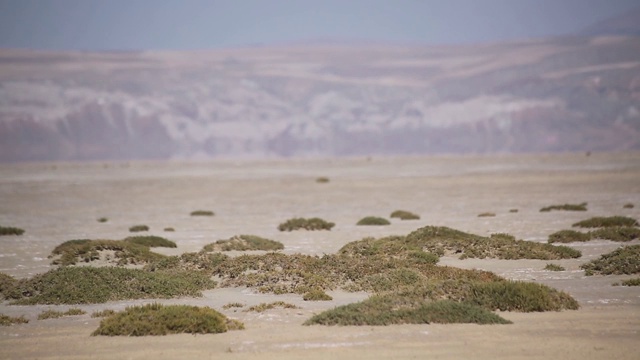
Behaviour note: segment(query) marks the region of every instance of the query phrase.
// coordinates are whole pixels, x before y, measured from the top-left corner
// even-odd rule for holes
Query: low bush
[[[238,235],[240,236],[235,236],[227,240],[219,240],[214,243],[208,244],[202,250],[206,252],[221,251],[249,251],[253,250],[274,251],[285,249],[282,243],[257,236],[251,235]]]
[[[514,208],[515,209],[510,209],[509,212],[512,213],[518,213],[519,210]]]
[[[599,229],[589,232],[590,239],[598,239],[609,240],[619,242],[626,242],[640,238],[640,228],[636,227],[624,226],[613,226]]]
[[[237,308],[241,308],[245,306],[244,304],[237,302],[233,302],[235,303],[230,303],[223,305],[223,309]]]
[[[0,273],[0,299],[5,297],[5,293],[11,290],[15,285],[17,281],[16,279],[9,275],[2,273]]]
[[[22,324],[27,323],[30,321],[23,316],[25,315],[23,315],[19,317],[13,317],[2,314],[0,314],[0,326],[10,326],[16,324]]]
[[[93,240],[85,239],[71,240],[63,243],[54,248],[49,258],[53,258],[52,264],[64,266],[74,265],[80,262],[89,262],[101,259],[120,265],[139,264],[144,264],[167,257],[150,251],[149,247],[139,243],[163,244],[170,245],[175,243],[170,242],[166,243],[158,237],[135,237],[125,241],[111,240]]]
[[[403,210],[395,210],[397,211],[393,211],[390,215],[390,218],[398,218],[402,220],[419,220],[420,216],[411,212]]]
[[[623,208],[628,209],[634,208],[634,204],[632,203],[627,203],[623,205]]]
[[[168,232],[173,232],[176,230],[172,227],[165,227],[163,230],[163,231]]]
[[[318,177],[317,179],[316,177],[316,182],[319,183],[327,183],[331,180],[327,177]]]
[[[123,311],[110,316],[102,320],[98,328],[91,334],[95,336],[99,335],[114,336],[135,336],[162,335],[183,333],[200,334],[208,334],[223,333],[229,330],[245,328],[241,323],[227,319],[224,315],[210,308],[184,305],[163,305],[155,303],[141,306],[128,307]]]
[[[45,304],[80,304],[103,303],[108,301],[157,298],[171,298],[187,296],[196,297],[201,296],[201,290],[214,288],[216,284],[206,275],[199,272],[149,272],[137,269],[130,269],[115,267],[62,267],[40,274],[28,279],[20,279],[5,295],[14,304],[22,305]]]
[[[632,245],[619,248],[609,253],[602,255],[599,259],[593,260],[581,266],[587,276],[596,275],[603,275],[640,274],[640,245]]]
[[[49,309],[44,311],[38,315],[38,320],[42,320],[55,318],[59,318],[65,316],[67,316],[82,315],[87,313],[81,309],[77,308],[72,308],[65,312],[53,310]]]
[[[359,220],[356,225],[365,226],[375,226],[386,225],[390,225],[390,222],[386,219],[379,217],[372,216],[368,216]]]
[[[620,283],[624,286],[640,286],[640,278],[633,278],[631,279],[625,280]]]
[[[591,228],[608,227],[633,226],[639,226],[638,221],[634,219],[629,217],[619,216],[613,216],[609,217],[594,217],[572,224],[573,227]]]
[[[549,235],[548,239],[548,243],[562,243],[581,242],[585,242],[590,240],[591,238],[588,233],[584,233],[573,230],[561,230],[556,232]]]
[[[98,222],[103,223],[107,222],[108,220],[109,219],[105,217],[101,217],[97,219]]]
[[[115,314],[116,313],[114,310],[110,309],[106,309],[101,311],[96,311],[91,314],[91,317],[94,318],[100,318],[110,316]]]
[[[566,269],[560,265],[549,263],[544,268],[544,270],[551,271],[565,271]]]
[[[165,238],[157,236],[147,235],[149,236],[133,236],[125,238],[124,241],[148,247],[158,247],[175,248],[177,247],[176,243]]]
[[[263,303],[253,306],[249,307],[245,312],[262,312],[279,307],[285,309],[300,309],[297,306],[292,304],[281,301],[274,301],[276,302],[268,303]]]
[[[584,203],[578,204],[571,204],[553,205],[541,208],[539,212],[549,212],[553,210],[574,211],[587,211],[587,207],[586,209],[587,204],[585,201]]]
[[[190,213],[191,216],[214,216],[214,212],[213,211],[205,210],[195,210]]]
[[[277,227],[281,231],[290,231],[302,229],[307,230],[330,230],[336,225],[332,222],[328,222],[320,218],[292,218],[281,224]]]
[[[146,225],[135,225],[129,228],[130,233],[131,232],[138,232],[149,231],[149,227]]]
[[[567,309],[574,310],[579,308],[578,302],[566,293],[551,288],[545,285],[536,283],[516,281],[498,281],[473,284],[466,300],[472,303],[491,310],[530,312],[557,311]]]
[[[26,231],[22,229],[15,227],[10,227],[0,226],[0,236],[3,235],[21,235]]]
[[[333,298],[325,292],[323,290],[317,289],[313,289],[303,295],[303,300],[306,301],[329,301],[333,300]]]
[[[489,212],[484,212],[479,214],[478,213],[478,217],[495,217],[496,215],[495,213]]]

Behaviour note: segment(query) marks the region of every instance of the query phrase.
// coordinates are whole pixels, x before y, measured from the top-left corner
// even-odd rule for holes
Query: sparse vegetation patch
[[[573,224],[572,227],[593,228],[606,227],[633,226],[637,226],[639,225],[637,220],[629,217],[619,216],[613,216],[609,217],[593,217]]]
[[[208,244],[202,250],[206,252],[221,251],[233,251],[231,250],[242,251],[258,250],[269,251],[275,251],[284,249],[284,245],[282,243],[253,235],[238,235],[226,240],[219,240],[214,243]]]
[[[633,278],[631,279],[625,280],[621,282],[621,285],[624,286],[640,286],[640,278]]]
[[[585,201],[584,203],[578,204],[571,204],[553,205],[541,208],[539,212],[549,212],[553,210],[572,211],[587,211],[587,204]]]
[[[0,326],[10,326],[16,324],[22,324],[27,323],[30,321],[23,316],[25,315],[23,315],[19,317],[13,317],[2,314],[0,314]]]
[[[329,183],[330,179],[327,177],[318,177],[317,179],[316,177],[316,182],[319,183]]]
[[[101,217],[97,219],[98,222],[103,223],[107,222],[108,220],[109,219],[105,217]]]
[[[632,245],[619,248],[609,253],[602,255],[600,258],[580,266],[584,269],[587,276],[594,275],[605,275],[640,274],[640,245]]]
[[[356,225],[365,226],[379,226],[390,225],[390,223],[388,220],[381,217],[369,216],[367,216],[358,221]]]
[[[398,218],[402,220],[419,220],[420,216],[411,212],[403,210],[395,210],[397,211],[393,211],[390,215],[391,218]]]
[[[478,213],[478,217],[495,217],[496,215],[495,213],[489,212],[484,212],[479,214]]]
[[[320,289],[313,289],[303,295],[303,300],[306,301],[329,301],[333,300],[333,298],[322,290]]]
[[[133,237],[126,241],[110,240],[93,240],[85,239],[71,240],[63,243],[54,248],[49,258],[53,258],[52,264],[64,266],[75,265],[79,262],[89,262],[102,259],[107,262],[119,265],[129,265],[144,264],[164,258],[165,256],[157,253],[151,252],[148,246],[140,243],[148,243],[158,246],[158,244],[175,245],[173,242],[165,242],[166,239],[155,237]]]
[[[544,268],[544,270],[551,271],[565,271],[566,269],[560,265],[549,263]]]
[[[268,303],[261,303],[261,304],[249,307],[245,312],[263,312],[267,310],[273,309],[277,307],[285,309],[296,309],[300,308],[295,305],[281,301],[274,301],[276,302]]]
[[[106,309],[101,311],[96,311],[91,314],[91,317],[94,318],[100,318],[110,316],[115,314],[116,313],[114,310],[110,309]]]
[[[627,203],[623,205],[623,208],[627,209],[631,209],[634,208],[634,204],[632,203]]]
[[[302,229],[307,230],[330,230],[336,225],[332,222],[328,222],[320,218],[292,218],[281,224],[277,227],[281,231],[290,231]]]
[[[130,233],[131,232],[138,232],[149,231],[149,227],[146,225],[135,225],[129,228]]]
[[[0,226],[0,236],[3,235],[21,235],[25,232],[23,229],[15,227],[10,227]]]
[[[175,248],[177,247],[176,243],[167,239],[162,237],[149,235],[150,236],[133,236],[125,238],[124,241],[148,247],[160,247]]]
[[[5,293],[9,291],[14,287],[17,281],[16,279],[9,275],[8,274],[0,273],[0,299],[5,297]]]
[[[195,210],[190,213],[191,216],[214,216],[214,212],[213,211],[205,210]]]
[[[38,320],[42,320],[55,318],[59,318],[65,316],[67,316],[82,315],[87,313],[81,309],[77,308],[72,308],[65,312],[53,310],[49,309],[44,311],[38,315]]]
[[[173,232],[176,230],[172,227],[165,227],[164,230],[166,232]]]

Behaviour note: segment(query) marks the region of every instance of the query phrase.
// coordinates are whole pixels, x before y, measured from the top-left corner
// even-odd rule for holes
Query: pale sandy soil
[[[255,234],[283,242],[286,253],[322,254],[335,252],[346,243],[365,237],[404,234],[426,225],[442,225],[482,235],[504,231],[522,239],[543,242],[551,232],[569,228],[572,223],[592,216],[625,215],[640,219],[640,154],[583,154],[497,157],[460,157],[286,161],[275,162],[127,163],[0,165],[0,225],[26,228],[25,235],[0,237],[0,271],[22,278],[50,269],[47,257],[53,247],[66,240],[80,238],[125,238],[131,225],[148,224],[152,233],[176,241],[179,248],[161,251],[167,254],[196,251],[209,242],[239,234]],[[578,266],[620,245],[612,242],[601,241],[572,245],[585,253],[582,259],[553,261],[566,267],[566,272],[543,271],[547,261],[529,260],[512,261],[442,258],[441,265],[487,269],[507,278],[540,282],[570,292],[583,306],[577,311],[524,314],[502,313],[513,325],[411,325],[380,327],[308,327],[300,325],[315,312],[367,298],[363,293],[331,292],[333,302],[304,302],[299,295],[259,295],[249,289],[213,289],[200,298],[161,301],[209,306],[245,323],[246,330],[213,335],[181,335],[139,338],[89,336],[100,321],[89,316],[92,311],[109,308],[114,310],[151,301],[130,301],[80,306],[89,314],[52,320],[36,320],[42,309],[65,309],[70,306],[12,306],[0,303],[0,313],[30,318],[30,324],[0,327],[0,359],[80,359],[97,358],[114,359],[233,358],[243,359],[326,358],[548,359],[636,359],[640,357],[640,287],[612,287],[612,283],[631,276],[586,277]],[[331,232],[279,232],[276,225],[292,216],[318,216],[337,224]],[[421,214],[419,221],[393,221],[390,227],[359,227],[354,224],[365,215],[387,216],[398,208]],[[302,309],[272,310],[260,314],[221,309],[230,301],[250,305],[277,300],[294,303]],[[588,202],[589,212],[538,212],[543,205]],[[189,217],[190,212],[197,209],[214,210],[215,217]],[[317,176],[329,176],[330,184],[316,184]],[[488,211],[496,213],[496,217],[480,218],[476,214]],[[628,201],[637,205],[632,209],[621,208]],[[107,224],[95,221],[102,216],[109,218]],[[162,232],[167,225],[175,228],[176,232]]]

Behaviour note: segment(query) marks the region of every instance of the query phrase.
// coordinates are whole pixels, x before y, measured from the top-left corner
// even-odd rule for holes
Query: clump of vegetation
[[[81,309],[77,308],[72,308],[65,312],[63,312],[49,309],[44,311],[38,315],[38,320],[42,320],[55,318],[59,318],[65,316],[67,316],[82,315],[87,313]]]
[[[125,238],[124,241],[148,247],[160,247],[175,248],[177,247],[176,243],[167,239],[162,237],[149,235],[150,236],[133,236]]]
[[[356,225],[365,226],[375,226],[390,225],[390,223],[387,219],[380,217],[370,216],[366,216],[358,221]]]
[[[545,285],[536,283],[516,281],[499,281],[473,284],[467,297],[467,301],[491,310],[530,312],[557,311],[565,309],[574,310],[580,308],[576,300],[566,293],[551,288]]]
[[[603,255],[598,259],[592,261],[581,266],[587,276],[596,275],[611,275],[632,274],[636,274],[640,273],[640,245],[633,245],[619,248],[609,253]]]
[[[35,276],[31,278],[18,280],[14,286],[5,294],[6,298],[12,300],[13,304],[23,305],[44,304],[87,304],[129,299],[168,298],[187,296],[195,297],[200,296],[202,290],[214,288],[216,284],[209,276],[199,272],[174,271],[170,272],[153,272],[115,267],[62,267]]]
[[[327,183],[331,180],[327,177],[320,177],[316,178],[316,183]]]
[[[0,273],[0,296],[5,297],[4,293],[6,293],[15,286],[17,280],[8,274]]]
[[[549,263],[544,268],[544,270],[551,271],[565,271],[566,269],[560,265]]]
[[[267,251],[275,251],[284,249],[284,245],[282,243],[257,236],[251,235],[238,235],[240,236],[235,236],[227,240],[219,240],[213,243],[206,245],[202,250],[206,252],[221,251],[230,251],[234,250],[239,251],[262,250]]]
[[[478,213],[478,217],[495,217],[496,215],[495,213],[489,212],[484,212],[479,214]]]
[[[627,203],[623,205],[623,208],[628,209],[634,208],[634,204],[632,203]]]
[[[195,210],[190,213],[191,216],[214,216],[214,212],[213,211],[205,210]]]
[[[637,220],[629,217],[619,216],[612,216],[610,217],[594,217],[572,224],[573,227],[591,228],[608,227],[614,227],[625,226],[630,227],[639,225]]]
[[[640,228],[627,226],[613,226],[611,227],[606,227],[584,233],[572,230],[562,230],[550,235],[548,241],[550,243],[558,242],[562,243],[579,242],[586,242],[595,239],[599,239],[620,242],[626,242],[640,238]]]
[[[100,318],[110,316],[115,314],[116,313],[114,310],[110,309],[106,309],[101,311],[96,311],[91,314],[91,317],[94,318]]]
[[[210,308],[184,305],[163,305],[155,303],[141,306],[128,307],[123,312],[119,312],[102,320],[98,329],[93,332],[93,336],[101,335],[114,336],[135,336],[162,335],[184,333],[198,334],[223,333],[229,330],[244,329],[244,324],[230,320],[220,313]]]
[[[245,312],[262,312],[279,307],[285,309],[300,309],[297,306],[292,304],[281,301],[274,301],[276,302],[268,303],[261,303],[261,304],[249,307]]]
[[[548,238],[548,243],[562,243],[581,242],[585,242],[590,240],[591,238],[589,234],[576,231],[572,230],[561,230],[551,234]]]
[[[328,222],[320,218],[313,217],[315,218],[294,218],[290,219],[285,222],[280,224],[277,228],[281,231],[290,231],[302,229],[307,230],[330,230],[336,225],[332,222]]]
[[[128,265],[143,264],[158,260],[167,256],[152,252],[148,246],[139,243],[157,244],[161,243],[169,245],[174,243],[170,242],[166,243],[158,237],[135,237],[125,241],[111,240],[93,240],[85,239],[71,240],[63,243],[54,248],[49,258],[54,258],[52,264],[64,266],[74,265],[80,262],[89,262],[102,259],[120,265]]]
[[[333,300],[333,298],[321,289],[313,289],[303,295],[303,300],[306,301],[329,301]]]
[[[165,227],[164,230],[166,232],[173,232],[176,230],[172,227]]]
[[[10,326],[16,324],[22,324],[27,323],[30,321],[23,316],[25,315],[23,315],[19,317],[13,317],[2,314],[0,314],[0,326]]]
[[[97,219],[98,222],[103,223],[107,222],[108,220],[109,219],[105,217],[101,217]]]
[[[571,204],[553,205],[541,208],[539,212],[549,212],[553,210],[574,211],[587,211],[587,204],[585,201],[584,203],[578,204]]]
[[[518,213],[519,210],[514,208],[512,209],[510,209],[509,212],[512,213]]]
[[[238,302],[232,302],[234,303],[230,303],[223,305],[223,309],[237,308],[241,308],[245,306],[246,305]]]
[[[15,227],[10,227],[0,226],[0,235],[21,235],[25,232],[23,229]]]
[[[149,231],[149,227],[146,225],[135,225],[129,228],[130,233],[131,232],[138,232]]]
[[[419,220],[420,216],[411,212],[403,210],[396,210],[391,213],[390,217],[393,218],[398,218],[402,220]]]
[[[634,278],[626,280],[625,280],[621,282],[622,286],[640,286],[640,278]]]

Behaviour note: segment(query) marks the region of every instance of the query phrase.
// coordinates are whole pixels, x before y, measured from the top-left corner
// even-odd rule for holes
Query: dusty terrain
[[[550,233],[571,227],[572,223],[593,216],[624,215],[640,219],[640,153],[611,154],[594,154],[588,157],[583,154],[487,157],[434,157],[252,162],[213,162],[51,163],[0,165],[0,225],[25,228],[25,235],[0,237],[0,271],[21,278],[50,269],[47,256],[55,245],[73,238],[125,238],[131,225],[148,224],[152,233],[176,241],[178,248],[160,250],[167,255],[200,250],[206,243],[240,234],[254,234],[283,242],[286,253],[322,254],[335,252],[346,243],[368,236],[404,234],[426,225],[441,225],[481,235],[504,231],[522,239],[544,242]],[[610,284],[631,276],[586,277],[578,266],[620,245],[606,241],[570,244],[584,252],[581,259],[554,261],[567,269],[559,273],[542,270],[548,261],[530,260],[513,261],[441,258],[440,265],[487,269],[507,278],[541,282],[568,292],[580,302],[581,310],[543,313],[502,313],[513,325],[410,325],[379,327],[329,327],[300,325],[315,312],[367,298],[363,293],[331,292],[333,302],[304,302],[299,295],[258,295],[250,289],[216,289],[205,292],[204,297],[161,301],[209,306],[244,322],[247,329],[214,335],[180,335],[138,338],[89,336],[100,322],[89,315],[99,309],[123,309],[128,305],[153,301],[128,301],[80,306],[87,315],[37,321],[37,314],[48,308],[65,310],[71,306],[12,306],[0,303],[0,314],[28,317],[29,324],[0,327],[0,358],[14,359],[95,358],[151,359],[174,358],[256,358],[267,359],[298,358],[382,358],[637,359],[640,353],[640,287],[614,287]],[[337,223],[331,231],[279,233],[276,225],[293,216],[318,217]],[[387,217],[395,209],[405,209],[421,215],[420,221],[393,220],[391,226],[359,227],[354,224],[366,214]],[[232,301],[250,305],[278,300],[294,303],[302,309],[278,309],[259,313],[221,308]],[[588,202],[588,212],[539,212],[539,208],[554,204]],[[215,217],[190,217],[189,212],[199,209],[214,210]],[[329,184],[315,183],[318,176],[330,177]],[[486,211],[497,213],[495,217],[476,217]],[[95,221],[98,217],[108,217],[106,224]],[[633,209],[622,209],[629,202],[636,204]],[[161,231],[170,225],[176,232]]]

